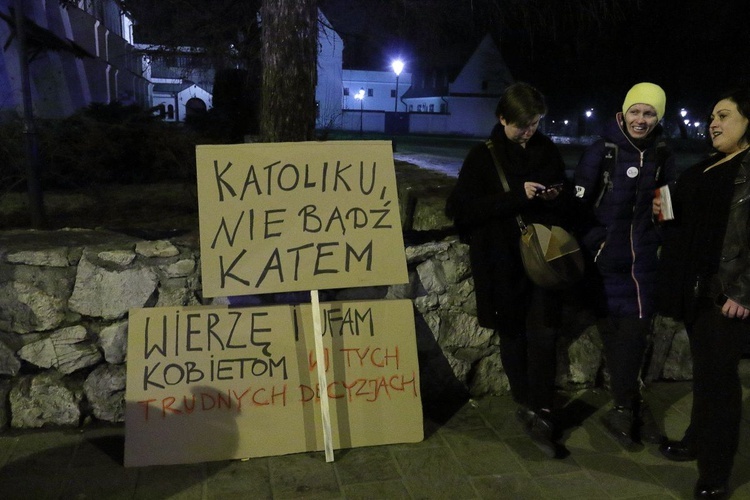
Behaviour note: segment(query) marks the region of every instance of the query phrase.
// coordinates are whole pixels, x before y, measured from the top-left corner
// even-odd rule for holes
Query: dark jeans
[[[634,400],[640,397],[640,377],[644,362],[651,320],[634,317],[608,317],[599,321],[598,326],[603,341],[607,369],[610,376],[610,386],[615,405],[632,408]]]
[[[685,443],[696,450],[700,481],[716,485],[729,479],[738,445],[742,403],[742,390],[738,372],[738,367],[750,330],[750,323],[746,320],[728,319],[721,314],[721,309],[708,299],[701,299],[697,305],[695,320],[686,326],[689,337],[693,359],[693,402],[690,425],[683,439]]]
[[[548,309],[560,307],[559,294],[534,287],[527,300],[526,324],[510,325],[499,333],[500,343],[500,354],[503,367],[508,378],[512,396],[516,402],[538,412],[541,408],[552,409],[555,388],[556,368],[556,342],[559,328],[549,324],[550,315]]]

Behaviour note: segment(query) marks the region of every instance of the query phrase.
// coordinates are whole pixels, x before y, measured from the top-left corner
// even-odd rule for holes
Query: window
[[[390,91],[390,96],[391,98],[395,98],[396,96],[396,90],[394,89]]]
[[[374,93],[373,95],[373,90],[372,88],[368,88],[367,92],[367,96],[369,97],[373,97]]]
[[[429,112],[434,112],[434,104],[430,104],[429,107]]]
[[[348,96],[350,95],[349,92],[349,88],[347,87],[346,86],[343,90],[343,94],[344,96]]]

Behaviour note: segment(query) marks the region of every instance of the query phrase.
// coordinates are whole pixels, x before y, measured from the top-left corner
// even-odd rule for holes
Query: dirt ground
[[[117,185],[99,186],[76,191],[57,191],[45,192],[43,196],[46,222],[44,229],[79,228],[109,228],[134,227],[157,230],[190,230],[198,227],[198,205],[195,187],[182,184],[165,184],[150,185]],[[27,193],[6,193],[0,197],[0,230],[30,228],[30,219]]]

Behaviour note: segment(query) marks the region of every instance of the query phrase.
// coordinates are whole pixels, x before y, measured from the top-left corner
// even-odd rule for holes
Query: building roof
[[[155,83],[153,88],[154,92],[171,93],[178,93],[183,91],[195,85],[194,82],[186,81],[182,83]]]
[[[402,97],[404,99],[434,97],[446,97],[453,94],[451,90],[451,85],[456,84],[471,62],[480,53],[486,58],[488,51],[494,65],[489,65],[485,60],[481,61],[481,66],[486,69],[495,66],[505,67],[499,48],[490,35],[486,34],[481,40],[468,51],[463,47],[446,54],[446,58],[440,65],[415,71],[412,78],[412,84]],[[473,78],[478,78],[477,74],[469,70]],[[486,93],[476,94],[481,96]]]

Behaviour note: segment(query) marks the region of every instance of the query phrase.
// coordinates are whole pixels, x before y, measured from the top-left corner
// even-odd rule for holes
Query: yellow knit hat
[[[653,106],[655,108],[659,121],[663,118],[665,112],[666,100],[666,96],[664,90],[659,86],[655,84],[647,82],[642,82],[633,86],[628,92],[623,103],[622,111],[624,115],[630,107],[635,104],[645,104]]]

